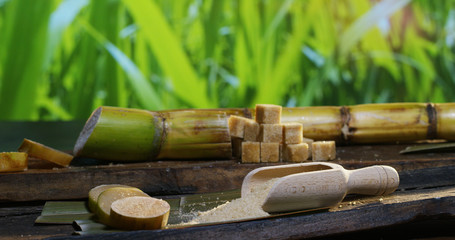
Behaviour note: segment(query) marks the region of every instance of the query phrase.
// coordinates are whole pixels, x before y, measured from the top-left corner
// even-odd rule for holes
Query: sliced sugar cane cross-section
[[[242,163],[260,163],[260,143],[258,142],[242,142]]]
[[[103,184],[92,188],[89,192],[88,195],[88,206],[91,212],[92,211],[94,214],[96,211],[98,198],[100,194],[106,190],[111,188],[118,187],[133,188],[133,187],[125,185],[119,184]]]
[[[307,160],[308,158],[308,144],[306,143],[299,143],[297,144],[291,144],[285,145],[285,151],[284,158],[286,162],[303,162]]]
[[[165,227],[169,218],[170,206],[166,201],[152,197],[136,196],[128,197],[114,201],[111,206],[110,216],[110,220],[117,228],[127,230],[147,230],[160,229]]]
[[[312,143],[312,160],[315,161],[325,161],[334,160],[336,157],[336,150],[335,141],[317,141]]]
[[[21,145],[18,149],[19,152],[27,152],[28,156],[52,162],[58,165],[65,167],[69,166],[69,165],[73,158],[73,156],[64,152],[57,150],[34,141],[28,139],[24,139]]]
[[[280,152],[279,153],[280,147],[280,143],[274,142],[271,143],[261,142],[260,150],[261,152],[260,158],[261,156],[261,162],[279,162]]]
[[[278,105],[266,104],[257,104],[255,108],[255,121],[261,124],[278,124],[282,121],[281,120],[282,107]]]
[[[303,125],[299,123],[285,123],[287,124],[283,124],[283,142],[286,144],[297,144],[302,142],[303,138]]]

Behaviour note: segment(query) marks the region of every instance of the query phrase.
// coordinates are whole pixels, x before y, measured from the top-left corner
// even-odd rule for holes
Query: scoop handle
[[[399,176],[396,170],[390,166],[378,165],[373,166],[354,170],[347,170],[348,179],[347,188],[348,188],[347,193],[350,194],[377,195],[386,195],[391,193],[395,191],[399,184]]]

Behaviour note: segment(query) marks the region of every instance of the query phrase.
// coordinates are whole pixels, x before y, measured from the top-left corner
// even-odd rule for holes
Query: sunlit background
[[[412,101],[417,102],[455,102],[455,1],[393,0],[147,0],[0,0],[0,120],[63,120],[86,119],[97,106],[104,105],[139,108],[154,110],[189,108],[250,107],[257,103],[270,103],[288,106],[345,105],[368,103]]]

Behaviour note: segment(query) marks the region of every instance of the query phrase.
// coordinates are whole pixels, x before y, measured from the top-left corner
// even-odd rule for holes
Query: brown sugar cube
[[[242,142],[242,163],[259,163],[260,161],[260,143],[258,142]]]
[[[243,138],[244,136],[244,130],[245,122],[250,119],[248,119],[243,117],[232,115],[231,115],[228,120],[228,124],[229,132],[230,136],[233,137]]]
[[[241,156],[242,150],[241,152],[242,146],[242,140],[241,138],[233,137],[231,139],[232,150],[232,154],[233,158],[237,159],[241,159],[242,155]]]
[[[312,158],[312,143],[315,141],[312,139],[303,137],[302,140],[303,143],[307,143],[308,145],[308,154],[309,158]]]
[[[280,145],[281,144],[273,142],[271,143],[262,142],[261,145],[260,149],[261,153],[261,162],[279,162],[279,157],[280,153],[279,149]]]
[[[278,105],[264,104],[257,104],[255,110],[255,121],[261,124],[279,124],[281,121],[281,117],[282,107]]]
[[[300,143],[296,144],[292,144],[286,145],[285,146],[284,160],[287,162],[303,162],[307,160],[309,155],[308,154],[308,144],[306,143]]]
[[[312,160],[315,161],[321,161],[334,160],[336,156],[336,151],[335,142],[333,141],[317,141],[312,143]]]
[[[294,144],[301,143],[303,139],[303,128],[302,124],[298,123],[285,123],[287,124],[283,124],[283,142],[286,144]]]
[[[274,142],[281,143],[282,141],[282,135],[283,133],[281,124],[261,124],[261,128],[260,141],[263,142]]]
[[[260,124],[251,119],[247,119],[249,120],[245,122],[244,131],[244,140],[247,141],[251,141],[255,142],[259,140],[260,128]]]

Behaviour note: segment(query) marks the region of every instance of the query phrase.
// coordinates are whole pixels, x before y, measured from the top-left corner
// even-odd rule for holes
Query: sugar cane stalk
[[[254,110],[246,108],[232,109],[202,109],[174,110],[154,112],[144,110],[107,107],[101,107],[94,111],[84,127],[75,145],[74,155],[116,161],[140,161],[160,159],[197,159],[201,158],[220,159],[228,159],[232,156],[230,139],[227,124],[227,118],[231,115],[254,117]],[[300,122],[303,126],[303,135],[314,140],[335,140],[340,143],[367,143],[406,142],[430,139],[436,139],[455,140],[455,103],[434,104],[430,103],[393,103],[389,104],[370,104],[347,106],[303,107],[283,108],[281,122]]]

